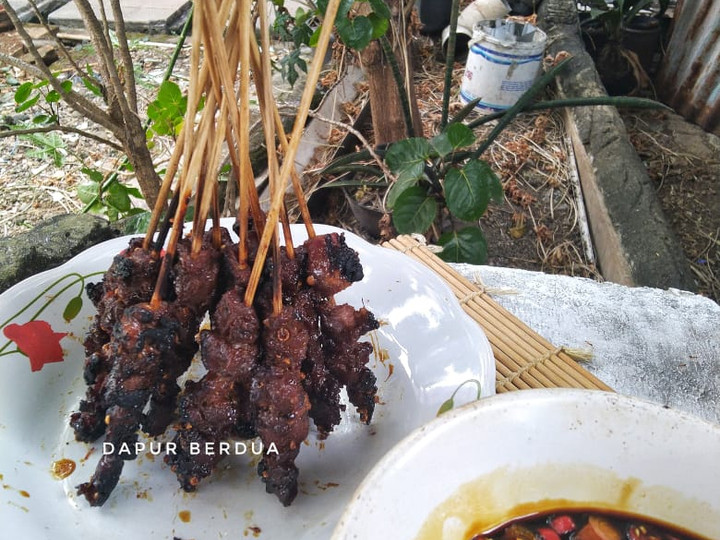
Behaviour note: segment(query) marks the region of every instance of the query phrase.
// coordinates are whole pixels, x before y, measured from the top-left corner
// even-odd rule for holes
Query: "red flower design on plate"
[[[14,342],[22,353],[29,357],[32,372],[39,371],[46,363],[60,362],[64,360],[60,342],[68,333],[55,333],[49,323],[39,320],[34,320],[21,325],[15,324],[7,325],[3,330],[4,335],[10,340]]]

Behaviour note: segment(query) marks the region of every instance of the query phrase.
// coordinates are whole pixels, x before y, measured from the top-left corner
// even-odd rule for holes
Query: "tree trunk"
[[[403,52],[402,42],[395,42],[392,31],[388,31],[387,35],[392,45],[396,60],[402,74],[409,74],[405,81],[406,90],[413,122],[413,133],[409,134],[406,125],[399,90],[394,77],[391,65],[385,56],[378,40],[374,41],[363,50],[360,55],[362,65],[369,83],[369,95],[375,144],[391,143],[412,136],[423,136],[423,130],[415,92],[411,47],[407,46]],[[398,0],[387,0],[393,15],[392,25],[396,28],[410,28],[409,21],[400,22],[399,17],[403,16]],[[407,35],[403,43],[410,44],[411,35]]]
[[[128,159],[133,167],[135,175],[147,204],[150,209],[154,208],[158,196],[161,180],[154,167],[152,156],[148,148],[145,133],[139,118],[133,115],[132,117],[124,119],[124,136],[122,140]]]

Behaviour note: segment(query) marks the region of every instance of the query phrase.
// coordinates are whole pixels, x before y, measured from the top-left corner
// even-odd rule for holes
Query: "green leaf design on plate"
[[[66,322],[69,322],[75,318],[79,313],[83,305],[83,301],[81,296],[76,296],[71,299],[66,306],[63,313],[63,317]]]

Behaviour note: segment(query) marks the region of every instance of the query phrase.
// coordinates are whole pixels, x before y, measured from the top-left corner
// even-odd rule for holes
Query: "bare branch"
[[[138,112],[137,105],[137,101],[136,84],[132,58],[131,58],[125,26],[124,17],[121,10],[119,0],[111,0],[111,4],[115,23],[115,31],[119,39],[120,56],[124,70],[124,84],[126,93],[130,108],[136,113]]]
[[[122,134],[122,128],[116,124],[108,114],[93,103],[73,90],[67,91],[62,87],[60,80],[56,78],[44,63],[43,59],[13,8],[7,0],[0,0],[17,31],[28,50],[36,61],[37,66],[32,66],[13,57],[0,53],[0,59],[48,82],[73,108],[94,122],[109,130],[120,139],[118,135]]]
[[[58,124],[53,124],[46,126],[41,126],[25,129],[17,129],[0,131],[0,139],[14,136],[27,135],[37,133],[47,133],[55,131],[59,131],[65,133],[74,133],[101,143],[106,145],[120,152],[124,152],[123,146],[113,141],[104,138],[98,135],[76,128],[69,126],[65,126]]]
[[[86,71],[82,70],[72,57],[63,43],[52,30],[37,6],[35,0],[27,0],[36,16],[36,17],[47,32],[52,38],[55,43],[56,48],[58,49],[65,60],[71,65],[78,75],[84,78],[90,76]]]
[[[393,182],[397,179],[391,172],[383,160],[375,151],[364,136],[356,129],[352,126],[346,123],[324,117],[311,111],[309,112],[309,116],[330,125],[347,131],[358,138],[358,139],[368,152],[385,175],[389,182]]]
[[[128,117],[138,115],[130,107],[124,93],[124,89],[118,74],[112,49],[109,39],[104,32],[98,19],[88,0],[74,0],[83,20],[86,28],[89,32],[92,40],[102,60],[100,64],[103,76],[107,78],[109,104],[111,116],[115,117],[116,110],[112,110],[115,106],[119,107],[122,118],[117,118],[127,126]],[[101,8],[104,14],[103,2],[101,1]]]
[[[39,79],[44,80],[45,78],[45,73],[34,65],[26,62],[15,57],[8,55],[4,53],[0,53],[0,61],[5,64],[11,65],[26,72],[27,73]]]

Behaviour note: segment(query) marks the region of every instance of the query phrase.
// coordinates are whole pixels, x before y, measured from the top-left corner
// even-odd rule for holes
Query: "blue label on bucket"
[[[483,57],[492,62],[505,65],[516,64],[520,64],[539,61],[542,57],[542,54],[531,55],[523,54],[502,53],[497,51],[491,50],[476,43],[471,46],[471,52],[475,53]]]
[[[506,80],[502,80],[500,86],[500,91],[517,92],[524,92],[528,90],[532,85],[534,81],[532,80],[516,81]]]
[[[504,110],[506,110],[511,107],[508,105],[501,105],[488,103],[481,100],[476,104],[475,108],[481,110],[492,111],[494,112]],[[461,90],[460,93],[461,99],[466,103],[473,101],[478,96],[471,96],[465,92]]]

